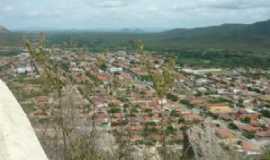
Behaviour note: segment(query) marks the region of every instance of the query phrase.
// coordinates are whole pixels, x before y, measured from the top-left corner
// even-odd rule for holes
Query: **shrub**
[[[255,137],[255,134],[250,132],[245,132],[241,133],[244,134],[242,135],[249,139],[251,139]]]
[[[147,108],[143,111],[147,113],[152,113],[152,109],[148,108]]]
[[[248,123],[246,124],[250,123],[251,119],[248,117],[244,117],[246,118],[242,118],[241,121],[243,123]]]
[[[178,101],[178,97],[175,95],[171,94],[167,94],[166,98],[167,96],[167,100],[168,99],[175,102]]]
[[[121,112],[121,109],[117,107],[113,107],[108,111],[111,113],[117,113]]]
[[[191,104],[189,100],[184,99],[179,101],[181,102],[179,103],[185,104],[183,105],[191,106]]]
[[[233,130],[239,129],[238,128],[234,123],[230,122],[228,125],[228,129],[229,128]]]
[[[150,122],[146,122],[145,125],[150,126],[156,126],[157,125],[156,122],[152,121],[148,121]]]
[[[173,110],[170,112],[170,116],[174,117],[178,117],[180,115],[175,111],[177,110]]]
[[[139,111],[137,107],[132,107],[130,112],[133,113],[138,113]]]
[[[269,145],[262,155],[261,160],[270,160],[270,147]]]
[[[261,111],[262,115],[262,116],[270,118],[270,111],[268,110],[263,110]]]
[[[209,100],[210,103],[232,103],[232,101],[222,97],[217,97],[219,98],[214,98]]]
[[[165,132],[167,135],[173,134],[177,131],[176,130],[173,126],[169,125],[171,126],[167,126]]]

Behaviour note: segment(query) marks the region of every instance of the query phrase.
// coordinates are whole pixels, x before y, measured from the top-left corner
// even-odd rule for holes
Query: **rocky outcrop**
[[[239,158],[237,154],[232,151],[228,149],[227,150],[220,144],[218,139],[215,133],[214,129],[206,124],[200,124],[202,125],[198,125],[194,126],[187,130],[186,134],[188,143],[189,144],[185,146],[186,152],[193,153],[192,157],[189,157],[189,159],[200,160],[219,160],[217,159],[224,160],[238,160]]]
[[[3,160],[48,160],[43,150],[27,117],[23,110],[13,95],[8,88],[5,83],[0,80],[0,159]]]

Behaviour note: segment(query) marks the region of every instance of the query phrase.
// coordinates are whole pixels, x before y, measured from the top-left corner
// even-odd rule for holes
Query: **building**
[[[110,70],[111,73],[118,73],[123,72],[123,68],[119,67],[111,67]]]
[[[234,112],[234,110],[232,108],[225,104],[210,104],[212,105],[208,105],[208,111],[213,114],[215,115],[224,114],[230,114]]]

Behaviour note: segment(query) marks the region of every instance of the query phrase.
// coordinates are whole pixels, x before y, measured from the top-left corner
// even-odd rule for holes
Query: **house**
[[[97,124],[98,125],[110,124],[109,123],[109,119],[110,119],[107,113],[105,112],[100,112],[96,113],[95,117],[95,121]]]
[[[45,107],[49,102],[49,98],[46,96],[39,96],[35,98],[36,105],[39,107]]]
[[[105,74],[99,74],[95,77],[99,80],[102,81],[109,81],[109,76],[108,76]]]
[[[129,132],[139,132],[143,130],[143,126],[139,125],[131,125],[133,126],[129,126],[128,129]]]
[[[227,128],[216,128],[216,134],[219,138],[229,140],[235,139],[235,135],[231,132],[231,130]]]
[[[97,109],[102,108],[104,108],[108,105],[106,101],[107,98],[103,96],[94,96],[96,97],[92,97],[92,102],[96,107]]]
[[[203,106],[207,105],[207,100],[205,98],[199,97],[192,97],[190,100],[190,104],[194,107],[205,107]]]
[[[121,73],[119,76],[120,81],[121,80],[125,80],[129,81],[133,80],[132,76],[130,74],[126,73]]]
[[[215,115],[226,114],[232,114],[234,111],[231,107],[225,104],[211,104],[207,106],[209,112]]]
[[[251,126],[253,125],[243,124],[237,123],[236,125],[238,128],[239,129],[242,131],[249,133],[256,133],[256,132],[261,130],[261,128],[259,127]]]
[[[194,123],[198,123],[204,120],[203,119],[199,114],[198,114],[191,112],[183,112],[181,113],[183,117],[183,119],[187,122]]]
[[[236,114],[236,119],[240,120],[245,119],[249,119],[251,121],[258,121],[256,120],[260,119],[260,113],[254,111],[249,109],[240,109]]]
[[[115,127],[123,124],[123,123],[125,119],[124,114],[120,112],[121,113],[113,113],[111,123],[112,126]]]
[[[20,67],[16,68],[16,73],[19,74],[26,74],[33,73],[33,68],[29,66],[25,66],[27,67]]]
[[[143,116],[144,122],[152,122],[159,123],[161,121],[161,117],[157,115],[158,116],[151,116],[145,115]]]
[[[266,129],[268,130],[256,132],[255,137],[256,135],[256,139],[265,139],[269,140],[270,136],[270,128]]]
[[[110,70],[111,73],[119,73],[123,71],[123,68],[119,67],[111,67]]]
[[[259,155],[261,154],[260,151],[259,145],[258,147],[256,144],[249,142],[243,141],[245,142],[241,142],[241,144],[240,144],[242,148],[240,151],[245,153],[247,155]]]
[[[144,139],[140,136],[136,135],[132,135],[132,137],[131,135],[129,139],[131,143],[132,141],[133,143],[138,142],[143,140]]]
[[[88,79],[88,77],[86,75],[82,74],[77,74],[74,78],[77,83],[83,83],[87,81]]]
[[[41,118],[49,116],[48,112],[47,112],[44,110],[37,110],[33,112],[32,115],[33,117],[37,117]]]
[[[261,101],[268,103],[270,103],[270,95],[264,95],[259,97]]]

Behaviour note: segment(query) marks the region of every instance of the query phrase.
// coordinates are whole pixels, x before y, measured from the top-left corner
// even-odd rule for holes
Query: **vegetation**
[[[179,117],[179,115],[176,111],[175,109],[170,112],[170,116],[175,117]]]
[[[246,118],[242,118],[240,121],[243,123],[248,123],[246,124],[250,123],[251,119],[248,117],[244,117]]]
[[[167,126],[165,131],[166,135],[176,134],[174,133],[176,133],[176,129],[172,126],[170,125],[168,126]]]
[[[226,50],[227,46],[221,49],[211,48],[201,48],[196,45],[199,49],[182,48],[187,43],[179,39],[187,40],[190,35],[185,31],[175,30],[175,31],[157,34],[134,34],[112,33],[87,33],[84,36],[83,33],[49,33],[50,45],[54,45],[72,50],[76,47],[90,49],[94,51],[103,50],[107,48],[114,50],[123,48],[129,51],[135,51],[141,55],[141,64],[147,72],[147,75],[137,77],[144,81],[148,81],[155,91],[156,96],[158,96],[162,112],[158,115],[161,116],[161,121],[151,121],[145,123],[145,127],[142,133],[144,137],[151,137],[140,142],[147,144],[155,144],[157,140],[151,139],[152,134],[159,134],[161,139],[162,147],[161,154],[164,160],[169,156],[168,152],[169,137],[175,135],[179,129],[170,124],[171,119],[179,116],[178,122],[181,123],[181,130],[183,134],[184,140],[187,140],[189,127],[194,124],[186,122],[176,110],[165,110],[165,106],[168,100],[176,102],[180,99],[172,91],[175,78],[175,67],[177,63],[181,65],[211,66],[218,67],[237,67],[241,66],[250,67],[269,67],[270,55],[255,51],[250,52],[237,50]],[[55,101],[55,112],[53,112],[52,120],[58,136],[55,138],[56,148],[60,150],[57,156],[63,156],[62,160],[103,160],[102,154],[97,150],[95,141],[98,136],[95,123],[96,113],[95,105],[91,101],[94,95],[95,86],[102,85],[109,88],[108,92],[119,100],[125,103],[124,111],[126,120],[119,120],[121,124],[129,121],[130,117],[135,116],[143,110],[150,117],[154,115],[152,109],[140,109],[143,107],[130,105],[128,96],[122,94],[118,94],[121,83],[119,79],[115,76],[112,80],[111,85],[107,86],[97,79],[96,75],[87,74],[89,81],[84,82],[77,88],[83,97],[90,103],[86,105],[87,112],[91,117],[89,130],[85,129],[85,133],[79,134],[73,130],[76,129],[74,116],[76,115],[74,110],[75,106],[72,96],[74,89],[73,79],[63,75],[63,71],[68,72],[68,64],[61,63],[57,64],[48,58],[50,53],[43,48],[45,42],[41,40],[38,46],[33,46],[29,41],[25,44],[30,53],[33,61],[37,62],[43,69],[41,72],[41,77],[31,82],[33,84],[42,82],[44,90],[51,91],[57,101]],[[122,124],[114,133],[117,140],[120,144],[116,159],[125,159],[129,152],[131,133]],[[163,55],[167,57],[161,65],[159,72],[153,67],[160,62],[158,60],[153,62],[148,58],[152,55],[147,55],[145,49],[149,51],[169,51]],[[97,58],[96,64],[100,69],[104,71],[108,69],[105,54],[100,54]],[[123,109],[115,104],[109,104],[109,112],[112,118],[117,118]],[[211,103],[233,103],[225,98],[216,98],[209,101]],[[183,33],[186,37],[168,37],[164,34],[180,33]],[[250,139],[255,137],[254,133],[243,132],[243,136]],[[23,106],[27,112],[35,109],[30,103]],[[190,101],[186,99],[182,99],[179,103],[192,107]],[[197,31],[204,33],[202,37],[207,37],[213,28],[206,31]],[[22,95],[29,98],[40,94],[34,92],[28,95]],[[268,110],[263,110],[262,115],[270,118]],[[228,127],[231,129],[238,129],[235,124],[229,123]],[[187,31],[197,38],[200,36],[192,30]],[[184,159],[186,152],[190,146],[184,146],[183,152]],[[245,118],[240,121],[246,123],[250,123],[250,118]],[[21,76],[16,80],[21,81],[26,81],[25,76]],[[193,40],[190,45],[198,43],[198,39]],[[71,40],[63,44],[59,44],[66,39]],[[146,44],[141,41],[137,41],[138,38],[145,40]],[[141,91],[141,96],[145,96],[145,91]],[[215,48],[221,44],[213,44]],[[239,101],[239,105],[243,105],[243,101]],[[265,153],[265,157],[269,157],[269,153]],[[102,39],[96,40],[96,39],[101,35]],[[165,44],[164,36],[168,40]],[[180,40],[184,45],[179,45]],[[220,41],[225,45],[230,44]],[[115,36],[108,38],[111,34]],[[170,44],[173,39],[175,42]],[[97,36],[91,37],[92,34]],[[250,90],[255,91],[254,89],[250,88]],[[167,120],[167,115],[170,115]],[[51,120],[46,119],[46,122]]]
[[[261,158],[261,160],[270,160],[270,150],[269,145],[265,150]]]
[[[179,101],[181,102],[180,103],[188,106],[192,106],[192,105],[189,100],[183,99]]]
[[[242,135],[249,139],[251,139],[255,137],[255,134],[250,132],[245,132],[241,133],[244,134]]]
[[[43,83],[43,87],[51,91],[56,93],[57,98],[55,109],[52,116],[56,137],[49,137],[54,139],[55,147],[57,151],[54,155],[56,159],[71,160],[101,160],[103,159],[100,153],[96,150],[95,140],[97,136],[94,123],[92,123],[92,129],[83,134],[79,134],[74,132],[75,128],[75,114],[74,116],[75,110],[73,109],[77,106],[74,103],[73,97],[74,89],[68,79],[63,79],[59,66],[50,61],[48,57],[48,53],[42,49],[45,42],[41,41],[38,46],[39,47],[34,48],[30,42],[26,42],[26,47],[31,55],[32,59],[39,63],[43,68],[40,79]],[[46,140],[45,144],[49,142],[47,138]],[[88,88],[90,92],[90,88],[88,87]]]
[[[228,125],[228,129],[229,128],[233,130],[235,130],[239,128],[232,122],[231,121]]]
[[[175,102],[178,101],[178,97],[175,95],[171,94],[167,94],[166,98],[167,96],[167,100],[168,99]]]
[[[83,48],[94,52],[107,50],[105,49],[116,50],[122,49],[129,50],[133,50],[138,48],[138,40],[144,41],[143,50],[152,51],[171,54],[177,56],[177,63],[181,65],[205,66],[220,67],[238,67],[242,66],[247,67],[261,67],[265,68],[270,66],[269,62],[270,58],[269,37],[269,28],[270,20],[249,25],[225,25],[195,29],[177,29],[161,33],[119,33],[105,32],[107,33],[98,32],[47,32],[48,44],[51,46],[63,47],[72,49],[77,48]],[[23,42],[25,38],[37,38],[39,34],[33,33],[6,33],[0,35],[0,46],[22,46]],[[99,67],[106,69],[105,64]]]
[[[219,98],[213,98],[208,101],[211,103],[230,103],[231,105],[232,101],[229,100],[222,97],[217,97]]]
[[[120,113],[121,111],[121,109],[117,107],[114,107],[110,109],[109,112],[112,113]]]
[[[262,115],[262,116],[270,118],[270,111],[268,110],[263,110],[261,111]]]

